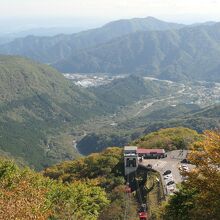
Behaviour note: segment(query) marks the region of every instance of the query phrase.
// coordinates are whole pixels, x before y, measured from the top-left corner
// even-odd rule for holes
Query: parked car
[[[171,174],[171,170],[167,170],[162,174],[165,175]]]
[[[171,181],[167,183],[167,186],[175,184],[175,182],[173,181]]]
[[[174,184],[172,185],[167,186],[167,190],[169,194],[173,193],[176,189],[175,185]]]
[[[166,184],[172,181],[174,181],[173,177],[169,178],[164,180]]]
[[[179,169],[182,171],[187,171],[188,173],[189,169],[188,165],[184,164],[183,164],[179,166]]]
[[[171,174],[165,175],[164,178],[165,179],[173,178],[172,172]]]
[[[189,160],[185,159],[184,159],[180,162],[182,163],[186,163],[184,164],[189,163],[190,163]]]

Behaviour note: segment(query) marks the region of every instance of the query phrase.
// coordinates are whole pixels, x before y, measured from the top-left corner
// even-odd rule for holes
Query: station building
[[[138,167],[139,162],[139,158],[142,157],[145,159],[157,159],[164,158],[167,156],[165,150],[163,149],[149,149],[139,148],[136,146],[125,146],[124,149],[124,164],[125,174],[126,176],[136,171]]]
[[[137,146],[125,146],[124,149],[124,157],[125,171],[125,175],[127,175],[131,173],[136,171],[138,166],[138,161]]]
[[[150,149],[138,148],[137,151],[138,157],[142,157],[146,159],[156,159],[165,158],[167,156],[165,150],[163,149]]]

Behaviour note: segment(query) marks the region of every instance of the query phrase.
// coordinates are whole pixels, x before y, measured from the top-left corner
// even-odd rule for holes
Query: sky
[[[127,18],[153,16],[163,20],[189,24],[190,23],[209,21],[220,21],[220,0],[0,0],[0,27],[8,28],[13,26],[18,28],[24,26],[28,27],[41,26],[51,26],[76,25],[76,24],[89,26],[98,25],[113,20]]]

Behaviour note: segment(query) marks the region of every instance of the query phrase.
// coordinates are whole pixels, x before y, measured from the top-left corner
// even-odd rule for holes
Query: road
[[[152,102],[146,104],[133,116],[136,117],[140,115],[140,114],[153,105],[157,103],[158,103],[174,99],[180,97],[186,90],[186,88],[184,84],[180,84],[180,87],[181,89],[175,93],[179,95],[177,96],[178,95],[173,96],[171,95],[168,97],[161,99],[156,100]]]

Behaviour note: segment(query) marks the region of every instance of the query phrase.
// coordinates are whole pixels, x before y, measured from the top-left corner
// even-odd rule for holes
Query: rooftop
[[[165,150],[163,149],[148,149],[138,148],[137,151],[137,153],[148,154],[152,153],[150,154],[154,153],[163,154],[165,153]]]
[[[137,151],[137,146],[124,146],[124,151]]]

